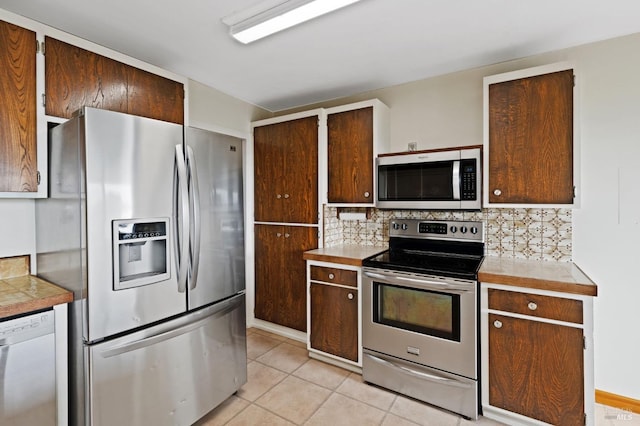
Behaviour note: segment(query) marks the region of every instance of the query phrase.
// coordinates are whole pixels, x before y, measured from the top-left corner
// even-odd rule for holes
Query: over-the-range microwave
[[[481,210],[482,153],[481,146],[467,146],[454,148],[379,155],[376,162],[377,176],[376,207],[383,209],[462,210]]]

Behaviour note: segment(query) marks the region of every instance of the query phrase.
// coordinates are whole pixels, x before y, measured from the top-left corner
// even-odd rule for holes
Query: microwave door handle
[[[457,160],[453,162],[452,182],[453,196],[453,200],[460,200],[461,197],[460,192],[460,162],[461,161]]]

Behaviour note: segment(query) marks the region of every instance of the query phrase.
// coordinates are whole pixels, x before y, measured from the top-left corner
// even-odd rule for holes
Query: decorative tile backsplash
[[[395,211],[370,208],[367,220],[341,220],[338,216],[338,208],[324,206],[324,246],[328,247],[343,244],[382,246],[389,242],[389,220],[395,218],[408,218],[428,220],[468,220],[483,221],[486,225],[485,250],[487,255],[493,256],[564,262],[570,262],[572,258],[572,209],[521,209],[517,208],[485,209],[479,212],[399,210]],[[341,212],[364,212],[365,208],[342,209]]]

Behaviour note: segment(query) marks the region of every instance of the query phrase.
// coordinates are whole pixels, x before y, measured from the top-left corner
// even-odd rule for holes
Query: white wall
[[[21,255],[31,255],[33,260],[35,255],[35,224],[34,201],[26,199],[0,199],[0,257],[7,257]],[[51,226],[57,226],[53,222]]]
[[[576,117],[579,121],[579,134],[581,173],[581,207],[573,211],[573,259],[598,285],[599,294],[595,301],[595,384],[597,389],[640,400],[640,334],[636,331],[640,320],[640,275],[636,270],[640,264],[640,90],[640,33],[629,36],[443,76],[391,87],[308,107],[332,106],[376,97],[391,107],[391,143],[393,151],[407,150],[407,142],[416,141],[419,149],[476,144],[482,144],[482,80],[484,76],[562,61],[569,61],[575,65],[578,95]]]

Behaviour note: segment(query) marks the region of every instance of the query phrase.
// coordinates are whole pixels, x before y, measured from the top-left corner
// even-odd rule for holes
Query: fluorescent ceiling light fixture
[[[289,0],[273,5],[274,1],[264,3],[270,3],[267,8],[247,17],[247,11],[233,14],[223,19],[224,23],[230,26],[230,34],[239,41],[246,44],[312,19],[354,3],[360,0]]]

